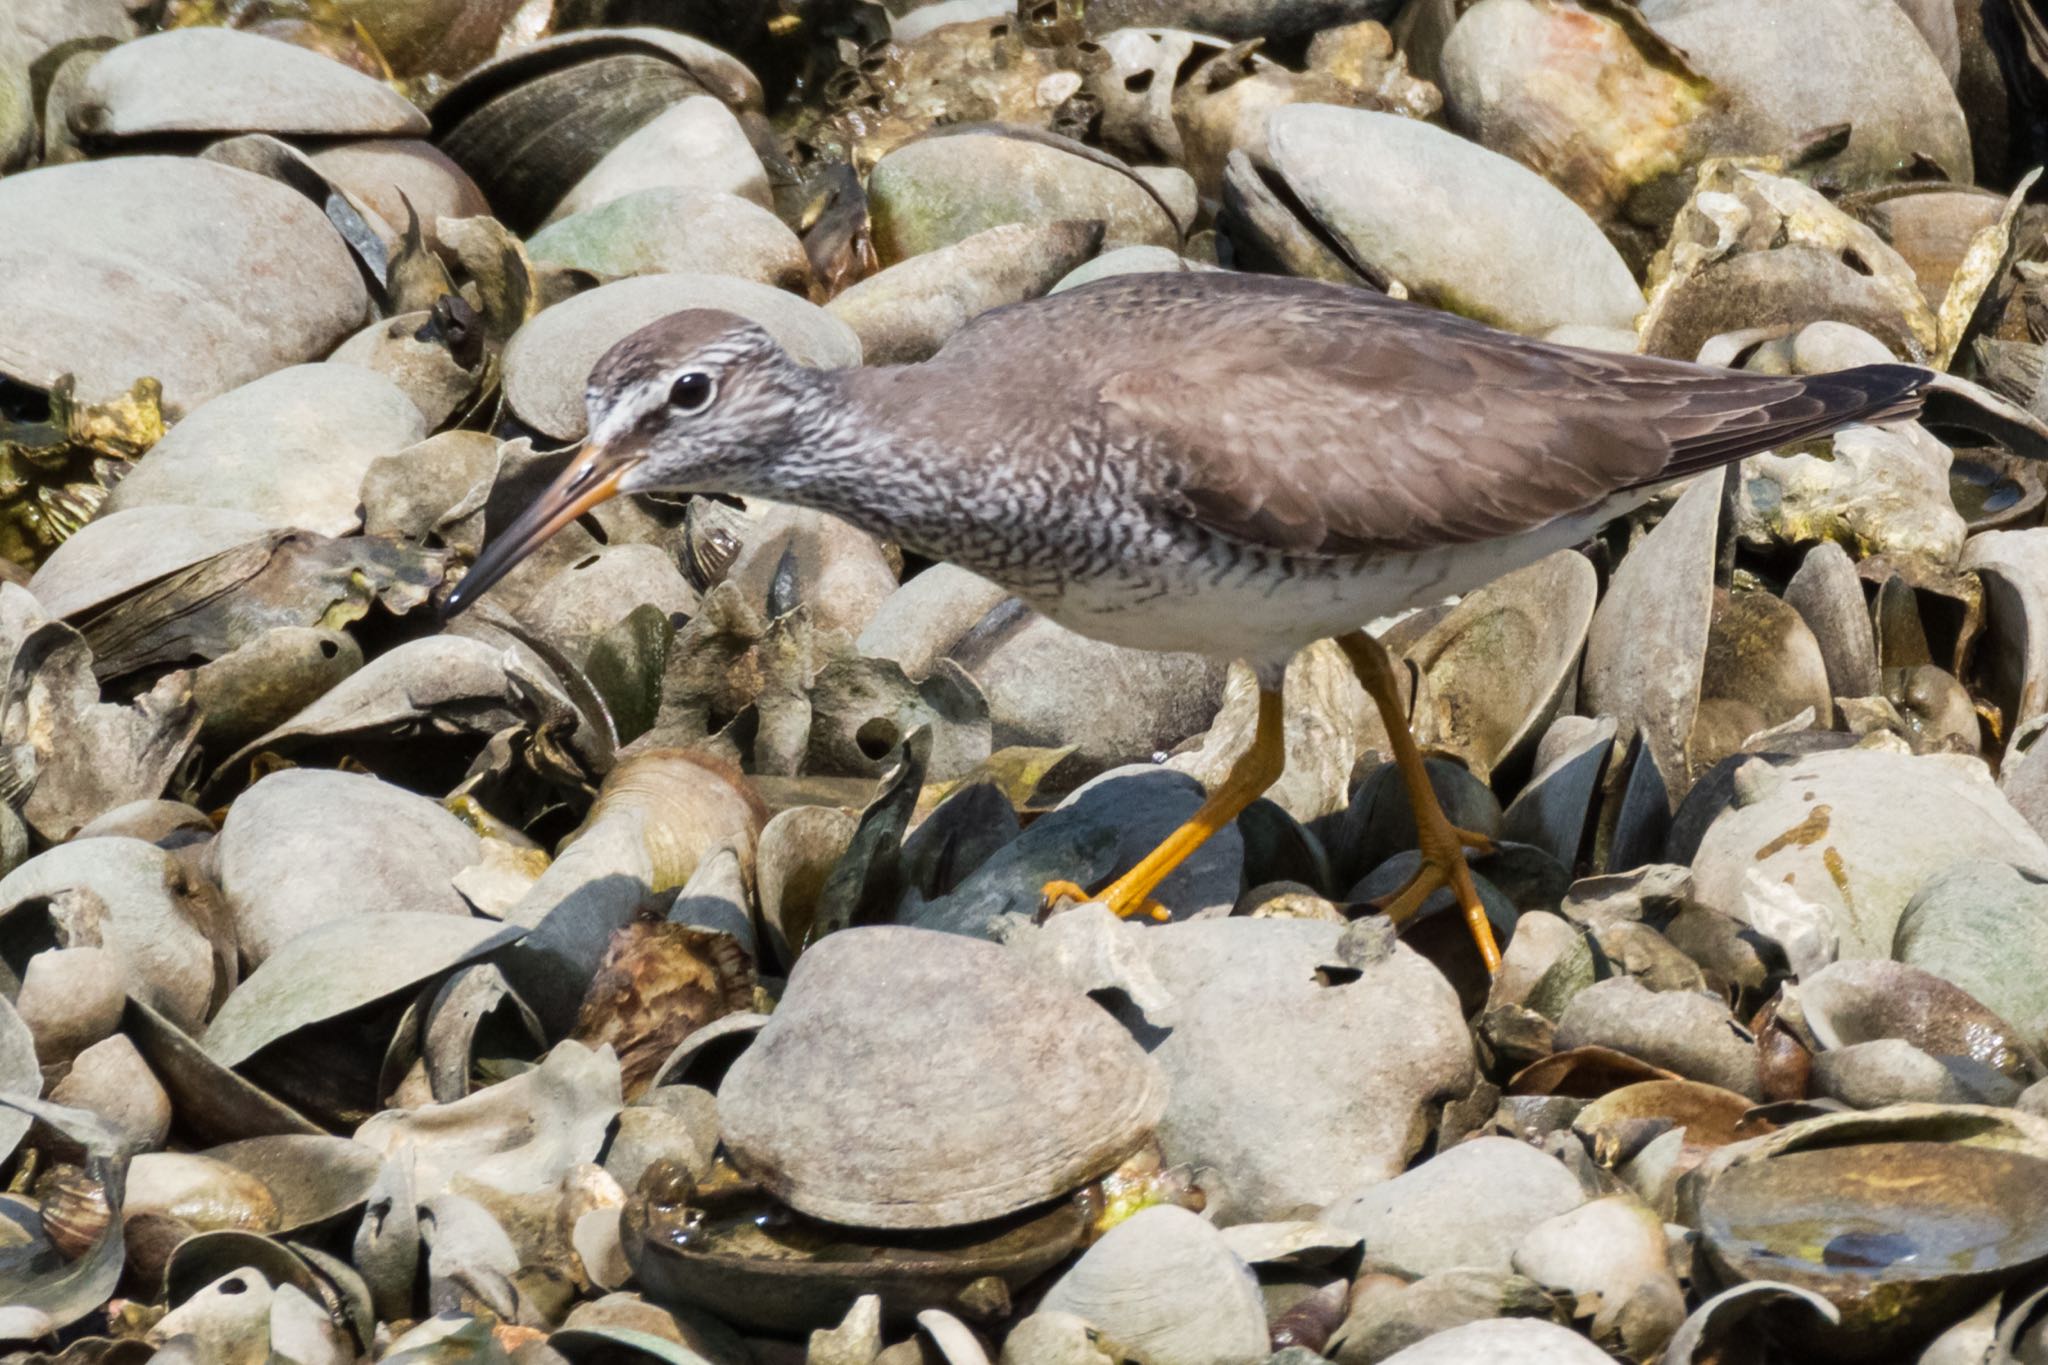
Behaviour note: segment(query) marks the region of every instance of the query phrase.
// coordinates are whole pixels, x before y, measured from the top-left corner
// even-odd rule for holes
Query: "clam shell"
[[[214,991],[213,955],[188,874],[170,853],[134,838],[96,838],[63,844],[29,860],[0,881],[0,914],[26,930],[32,916],[47,916],[64,946],[103,946],[125,965],[131,992],[188,1028],[204,1019]]]
[[[74,130],[87,137],[124,138],[166,134],[263,132],[293,135],[422,135],[429,130],[428,118],[389,86],[299,46],[228,28],[194,27],[159,32],[115,47],[96,63],[70,116]]]
[[[1841,1311],[1840,1328],[1815,1334],[1831,1353],[1864,1357],[1928,1335],[2005,1283],[2048,1259],[2048,1161],[2040,1150],[2007,1150],[1984,1146],[1909,1140],[1854,1143],[1818,1150],[1782,1150],[1735,1162],[1708,1179],[1697,1206],[1704,1258],[1724,1283],[1767,1279],[1814,1291]]]
[[[1688,744],[1698,706],[1713,603],[1713,572],[1719,521],[1721,478],[1712,474],[1695,480],[1656,528],[1622,560],[1589,628],[1582,678],[1581,711],[1617,717],[1623,739],[1641,732],[1675,804],[1691,784],[1693,773]]]
[[[1620,256],[1581,209],[1533,171],[1443,130],[1399,115],[1321,105],[1291,105],[1275,111],[1266,124],[1265,166],[1281,177],[1318,226],[1348,244],[1352,256],[1400,280],[1415,294],[1511,330],[1536,334],[1570,322],[1629,328],[1644,305],[1641,293]]]
[[[123,511],[104,511],[54,550],[29,581],[29,590],[52,618],[75,618],[156,580],[262,536],[274,527],[268,518],[237,508],[149,505]]]
[[[108,513],[152,505],[203,506],[240,509],[274,526],[294,526],[328,535],[344,535],[360,526],[359,502],[362,479],[373,460],[423,441],[427,431],[420,410],[390,378],[353,364],[295,366],[260,378],[195,409],[137,462],[107,500]]]
[[[1563,551],[1473,591],[1404,654],[1427,678],[1426,698],[1412,720],[1419,742],[1457,753],[1482,781],[1501,765],[1527,758],[1544,728],[1558,712],[1572,709],[1580,653],[1598,596],[1597,576],[1589,560],[1575,551]]]
[[[161,380],[166,410],[180,412],[269,372],[325,354],[368,316],[369,298],[351,252],[315,204],[273,180],[202,160],[141,156],[34,170],[0,181],[0,372],[45,389],[66,372],[76,375],[79,400],[99,403],[125,394],[141,375]]]
[[[587,428],[583,394],[592,366],[613,344],[662,317],[691,308],[722,309],[745,317],[767,330],[799,363],[825,368],[857,365],[862,360],[858,338],[847,325],[799,297],[752,281],[709,275],[667,274],[620,280],[545,310],[511,337],[504,355],[504,389],[507,403],[519,418],[550,437],[566,441],[582,438]]]
[[[619,142],[564,195],[547,219],[549,224],[643,190],[664,188],[734,196],[768,209],[774,205],[763,165],[738,120],[722,101],[703,94],[682,98]]]
[[[760,83],[739,61],[699,40],[663,29],[639,28],[573,32],[537,42],[474,69],[433,106],[436,141],[479,185],[500,216],[517,230],[526,231],[543,221],[569,191],[617,145],[683,98],[708,91],[734,108],[759,110],[762,100]]]
[[[253,968],[308,929],[358,913],[435,911],[468,920],[469,907],[449,884],[449,877],[478,858],[478,838],[437,803],[369,777],[343,772],[290,769],[266,776],[233,802],[216,845],[221,889],[228,899],[243,960]]]
[[[735,1162],[799,1210],[836,1222],[883,1228],[945,1227],[999,1217],[1071,1191],[1126,1157],[1157,1125],[1165,1099],[1158,1070],[1113,1020],[1077,992],[1030,969],[1000,947],[956,935],[879,926],[844,930],[823,939],[800,958],[778,1010],[728,1073],[719,1091],[721,1135]],[[908,1145],[891,1135],[914,1112],[920,1136]],[[878,992],[900,1003],[888,1012],[867,1007]]]

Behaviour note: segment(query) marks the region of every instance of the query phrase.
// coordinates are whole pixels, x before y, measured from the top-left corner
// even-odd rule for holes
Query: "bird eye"
[[[691,371],[680,375],[673,383],[669,396],[670,405],[683,413],[692,414],[703,411],[711,402],[715,393],[715,384],[710,375],[699,371]]]

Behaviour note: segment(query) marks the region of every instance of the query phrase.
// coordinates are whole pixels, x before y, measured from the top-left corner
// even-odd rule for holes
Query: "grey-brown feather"
[[[1114,279],[985,315],[955,337],[929,365],[934,374],[1030,353],[1038,384],[1058,387],[1070,402],[1092,394],[1108,439],[1174,475],[1164,508],[1233,540],[1295,555],[1352,556],[1482,540],[1521,531],[1590,507],[1616,492],[1673,479],[1858,421],[1910,417],[1924,371],[1882,365],[1832,376],[1788,377],[1733,372],[1659,358],[1601,353],[1543,343],[1364,291],[1259,275],[1138,275]]]

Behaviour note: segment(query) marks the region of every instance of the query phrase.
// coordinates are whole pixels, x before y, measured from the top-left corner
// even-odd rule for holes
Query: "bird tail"
[[[1741,458],[1830,433],[1847,425],[1917,420],[1942,433],[1960,431],[1995,442],[2020,457],[2048,461],[2048,426],[2040,417],[1974,383],[1925,367],[1903,364],[1876,364],[1804,377],[1799,389],[1762,407],[1752,420],[1720,426],[1680,443],[1660,479],[1672,479],[1712,469]]]
[[[1915,419],[1921,414],[1923,392],[1935,372],[1907,364],[1878,364],[1802,377],[1799,387],[1743,414],[1743,418],[1714,426],[1674,445],[1673,457],[1659,478],[1679,478],[1717,468],[1733,461],[1830,433],[1844,426]]]

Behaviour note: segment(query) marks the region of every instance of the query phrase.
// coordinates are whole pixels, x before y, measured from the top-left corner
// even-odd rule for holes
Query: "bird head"
[[[692,309],[663,318],[611,347],[592,370],[585,393],[589,435],[554,482],[483,552],[446,601],[451,615],[467,607],[556,531],[614,495],[647,491],[773,493],[774,471],[822,402],[818,373],[799,365],[761,327],[727,312]]]

